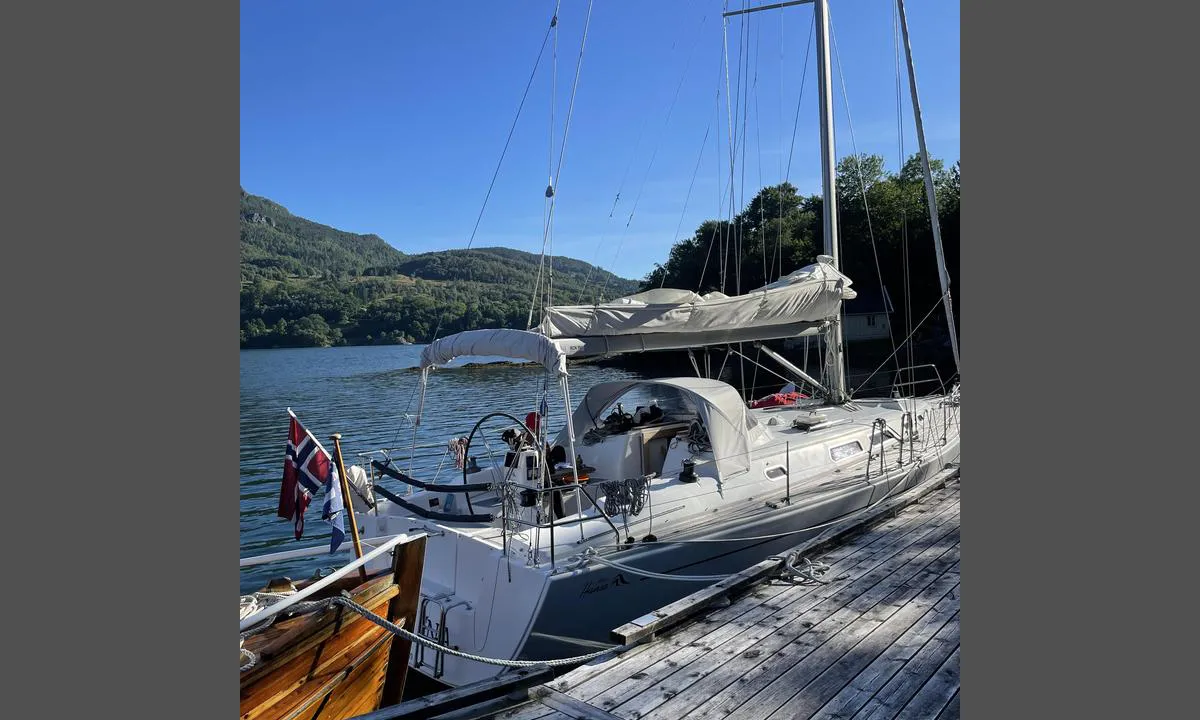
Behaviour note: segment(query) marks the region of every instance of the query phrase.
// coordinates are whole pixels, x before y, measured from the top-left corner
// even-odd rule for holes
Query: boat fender
[[[346,469],[347,481],[351,489],[351,500],[354,512],[365,513],[369,509],[374,509],[376,504],[371,483],[367,471],[359,465],[353,465]]]

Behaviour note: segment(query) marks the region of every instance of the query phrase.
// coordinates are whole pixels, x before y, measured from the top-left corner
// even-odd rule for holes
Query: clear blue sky
[[[271,198],[299,215],[351,232],[375,233],[406,253],[465,247],[553,12],[554,0],[428,2],[331,2],[244,0],[241,5],[241,185],[249,192]],[[641,278],[704,219],[728,215],[718,200],[730,173],[720,0],[597,0],[593,10],[557,198],[552,251],[601,265],[624,277]],[[731,91],[736,101],[739,69],[747,68],[751,90],[734,185],[741,205],[760,187],[783,179],[801,85],[804,93],[789,179],[805,193],[819,192],[815,57],[801,80],[813,13],[810,4],[749,15],[749,49],[739,52],[744,20],[732,17],[727,25]],[[540,253],[550,137],[551,88],[555,87],[554,151],[557,158],[587,7],[587,0],[563,0],[559,15],[556,84],[548,45],[473,245],[501,245]],[[855,151],[882,154],[894,170],[899,154],[892,0],[832,0],[837,157]],[[929,151],[949,164],[959,160],[959,4],[957,0],[910,0],[906,3]],[[905,155],[917,150],[906,80],[902,87]],[[842,89],[843,78],[853,127],[853,145]],[[701,165],[685,210],[685,200],[699,158]],[[738,142],[744,115],[737,110]]]

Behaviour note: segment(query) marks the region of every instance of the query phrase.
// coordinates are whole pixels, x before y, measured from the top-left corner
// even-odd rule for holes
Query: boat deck
[[[812,558],[830,565],[823,584],[794,584],[778,579],[763,582],[722,608],[712,609],[621,654],[580,667],[530,692],[535,702],[492,715],[507,720],[586,718],[658,719],[687,718],[950,718],[959,716],[959,484],[957,479],[844,543]]]

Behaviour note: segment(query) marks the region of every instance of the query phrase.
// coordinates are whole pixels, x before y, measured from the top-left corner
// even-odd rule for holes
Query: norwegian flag
[[[331,457],[293,415],[291,418],[278,511],[278,517],[294,520],[296,540],[301,538],[304,526],[304,514],[313,496],[323,488],[325,492],[322,519],[329,521],[332,529],[331,552],[335,552],[345,536],[342,514],[344,507],[341,496],[340,485]]]

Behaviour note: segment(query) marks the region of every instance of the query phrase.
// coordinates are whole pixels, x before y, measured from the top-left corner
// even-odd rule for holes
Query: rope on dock
[[[819,561],[815,562],[805,558],[774,557],[770,559],[779,559],[783,561],[783,573],[798,584],[828,584],[829,581],[822,580],[818,575],[823,575],[830,569],[829,565]],[[795,561],[801,558],[805,564],[805,568],[796,568]]]
[[[465,652],[441,645],[423,636],[409,631],[379,616],[352,600],[345,594],[323,600],[297,604],[295,608],[305,611],[313,611],[336,605],[342,606],[356,613],[393,634],[432,648],[442,653],[485,664],[517,668],[540,666],[547,665],[551,667],[583,663],[609,653],[621,646],[614,645],[585,655],[551,660],[512,660],[486,657]],[[266,623],[242,633],[243,637],[262,631],[270,623]],[[254,661],[241,667],[242,673],[249,669],[258,660],[254,657]]]

